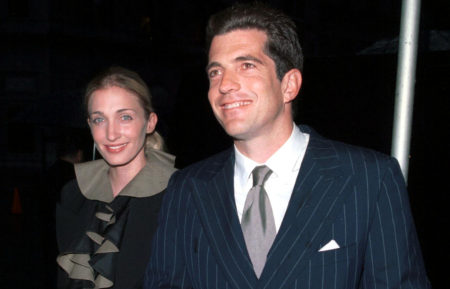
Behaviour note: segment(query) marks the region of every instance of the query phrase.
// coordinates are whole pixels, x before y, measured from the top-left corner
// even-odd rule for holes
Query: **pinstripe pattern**
[[[231,288],[235,289],[320,288],[430,288],[424,269],[419,246],[409,207],[406,189],[397,162],[389,157],[372,151],[335,142],[322,138],[306,127],[301,127],[302,131],[310,132],[311,137],[287,211],[273,245],[268,254],[266,265],[259,280],[255,276],[246,248],[236,211],[233,190],[234,153],[231,149],[174,174],[169,184],[160,216],[160,226],[154,239],[152,258],[147,268],[145,288]],[[317,251],[333,238],[339,245],[340,249],[321,252]]]

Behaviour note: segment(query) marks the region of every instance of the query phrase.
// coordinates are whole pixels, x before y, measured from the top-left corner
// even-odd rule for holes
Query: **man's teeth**
[[[241,102],[236,102],[228,104],[223,105],[223,108],[226,109],[230,109],[242,106],[248,105],[251,103],[248,101],[243,101]]]

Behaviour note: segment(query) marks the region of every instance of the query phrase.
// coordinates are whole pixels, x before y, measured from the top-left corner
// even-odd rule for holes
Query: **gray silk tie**
[[[265,264],[268,252],[276,236],[276,229],[272,209],[266,192],[264,188],[264,184],[271,174],[273,172],[266,166],[259,166],[254,168],[253,173],[253,185],[248,194],[245,202],[241,224],[248,252],[253,265],[254,271],[259,279]]]

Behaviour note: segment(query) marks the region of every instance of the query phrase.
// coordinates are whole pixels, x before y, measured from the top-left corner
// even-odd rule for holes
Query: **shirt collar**
[[[298,127],[294,124],[292,132],[288,139],[265,163],[273,172],[276,177],[287,176],[294,171],[298,171],[300,167],[308,141],[309,135],[300,131]],[[239,151],[236,146],[234,146],[235,152],[235,173],[238,177],[238,181],[242,184],[245,184],[248,180],[255,166],[262,165],[262,164],[255,162],[241,153]]]
[[[309,135],[302,133],[297,126],[294,126],[291,136],[266,162],[266,164],[273,172],[273,174],[279,177],[285,176],[289,176],[294,172],[299,170],[308,141]]]

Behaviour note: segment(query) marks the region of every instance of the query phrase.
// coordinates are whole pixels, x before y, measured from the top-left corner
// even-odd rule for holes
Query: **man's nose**
[[[235,73],[228,71],[224,71],[221,80],[219,88],[220,93],[228,93],[234,91],[236,91],[240,89],[240,83],[239,83],[237,75]]]

